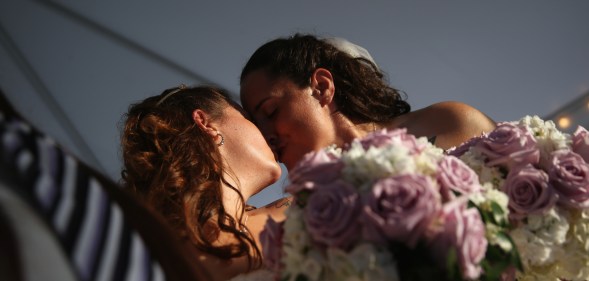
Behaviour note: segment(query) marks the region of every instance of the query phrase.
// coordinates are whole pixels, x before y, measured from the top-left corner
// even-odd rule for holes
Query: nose
[[[275,131],[272,127],[268,122],[262,122],[259,122],[256,124],[260,130],[265,139],[268,144],[273,150],[277,148],[279,143],[279,139]]]

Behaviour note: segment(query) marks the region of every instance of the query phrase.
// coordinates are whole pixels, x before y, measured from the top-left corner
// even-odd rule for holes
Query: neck
[[[249,194],[244,194],[240,184],[239,184],[231,177],[227,178],[227,183],[222,183],[222,192],[223,204],[226,212],[236,219],[238,219],[242,212],[244,207],[245,202],[249,199]],[[242,194],[243,198],[243,202],[241,202],[239,195],[236,190]],[[227,185],[228,182],[231,186]]]
[[[364,137],[370,133],[374,132],[383,128],[382,126],[374,122],[360,123],[356,123],[341,115],[336,122],[340,125],[335,127],[338,128],[336,134],[339,139],[340,146],[350,143],[353,139]]]

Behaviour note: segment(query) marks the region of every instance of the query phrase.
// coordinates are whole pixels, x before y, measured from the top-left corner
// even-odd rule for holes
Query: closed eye
[[[267,113],[267,118],[271,119],[276,115],[277,111],[275,108],[274,110],[272,110],[268,115]]]
[[[265,106],[264,111],[265,117],[269,119],[273,118],[276,114],[277,112],[277,108],[275,105],[268,103],[267,104],[269,105]]]

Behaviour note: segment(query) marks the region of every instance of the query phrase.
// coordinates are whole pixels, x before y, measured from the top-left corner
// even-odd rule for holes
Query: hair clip
[[[359,59],[357,58],[363,59],[371,63],[378,69],[378,66],[375,61],[370,54],[366,49],[343,38],[337,37],[326,38],[322,39],[322,41],[333,46],[340,51],[349,55],[353,58]]]
[[[187,86],[185,84],[181,84],[174,90],[168,93],[163,97],[156,103],[156,107],[163,103],[166,99],[174,94],[186,89],[187,89]]]

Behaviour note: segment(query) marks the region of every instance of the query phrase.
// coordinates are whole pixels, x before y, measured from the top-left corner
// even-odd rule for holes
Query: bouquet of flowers
[[[402,129],[389,131],[383,130],[354,141],[344,149],[330,147],[309,154],[289,173],[290,185],[285,189],[294,196],[294,204],[287,210],[287,219],[280,224],[270,219],[261,235],[265,264],[275,272],[277,280],[497,280],[505,270],[512,267],[518,268],[518,257],[511,241],[504,231],[508,229],[507,196],[501,192],[483,189],[476,173],[456,157],[445,155],[443,151],[429,143],[426,138],[416,138]]]
[[[545,121],[536,116],[526,116],[519,121],[500,123],[494,131],[473,139],[450,151],[449,154],[459,157],[477,173],[483,186],[490,190],[497,190],[506,194],[508,198],[509,218],[512,224],[509,233],[519,251],[524,271],[514,272],[510,279],[525,280],[589,280],[589,164],[589,132],[580,126],[572,136],[557,130],[553,121]]]

